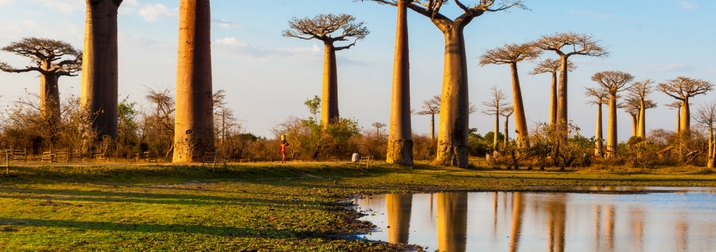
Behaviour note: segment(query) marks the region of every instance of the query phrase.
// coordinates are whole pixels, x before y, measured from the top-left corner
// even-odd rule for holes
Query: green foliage
[[[273,131],[277,136],[286,135],[290,145],[287,151],[288,155],[291,159],[310,160],[321,160],[337,158],[349,157],[352,152],[358,149],[353,140],[354,137],[360,136],[360,128],[357,121],[349,119],[342,118],[336,123],[325,125],[320,124],[311,117],[307,119],[301,119],[293,117],[278,125]]]

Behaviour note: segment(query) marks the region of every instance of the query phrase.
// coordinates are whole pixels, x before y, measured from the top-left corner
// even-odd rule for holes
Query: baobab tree
[[[617,149],[617,119],[616,115],[617,103],[617,93],[622,91],[628,88],[627,84],[632,81],[634,77],[630,74],[619,71],[604,71],[595,73],[592,77],[592,80],[596,82],[604,88],[606,89],[609,94],[609,104],[608,127],[607,146],[608,157],[615,157]]]
[[[529,44],[507,44],[501,47],[489,50],[481,56],[480,61],[481,66],[489,64],[506,64],[510,66],[512,83],[513,104],[513,108],[515,116],[515,124],[517,132],[517,141],[521,148],[529,147],[529,136],[523,102],[517,66],[518,61],[531,60],[539,56],[541,52],[535,45]]]
[[[178,59],[176,93],[176,105],[173,162],[194,162],[201,161],[205,152],[215,152],[214,137],[212,75],[210,33],[211,25],[210,0],[181,0],[180,5]]]
[[[596,139],[595,148],[595,155],[599,157],[604,157],[604,142],[602,124],[603,126],[602,105],[607,103],[608,99],[608,90],[602,87],[599,88],[586,88],[585,94],[588,96],[594,97],[594,99],[587,102],[589,104],[593,104],[597,105],[597,112],[595,130],[595,141]]]
[[[365,38],[369,33],[368,29],[364,26],[364,22],[355,22],[355,16],[344,14],[335,15],[331,14],[320,14],[313,18],[305,18],[299,19],[294,17],[289,23],[290,29],[282,31],[282,36],[292,38],[296,38],[305,40],[318,39],[324,43],[324,62],[322,100],[321,118],[321,123],[325,125],[339,122],[337,79],[336,52],[348,49],[355,45],[358,40]],[[336,42],[348,41],[352,38],[356,38],[353,42],[344,46],[335,46]],[[333,35],[340,31],[340,33],[335,36]]]
[[[86,0],[86,14],[84,48],[82,64],[81,108],[97,116],[93,121],[93,129],[101,136],[108,135],[116,139],[118,132],[118,42],[117,13],[122,0]]]
[[[707,81],[680,76],[665,83],[660,83],[657,88],[657,90],[681,102],[681,112],[679,132],[676,133],[690,132],[690,110],[689,99],[694,96],[706,93],[713,90],[713,84]]]
[[[504,126],[504,132],[503,147],[505,147],[506,149],[509,139],[509,129],[508,125],[509,121],[509,117],[514,113],[514,107],[510,106],[503,109],[502,110],[500,114],[504,117],[505,117]]]
[[[413,158],[412,147],[413,145],[411,123],[410,94],[409,61],[409,49],[407,11],[407,5],[414,0],[371,0],[378,3],[392,5],[397,7],[396,38],[395,43],[392,90],[391,114],[389,132],[386,160],[389,163],[399,164],[411,167],[413,166]]]
[[[422,105],[423,110],[417,112],[418,115],[430,115],[431,117],[430,134],[430,138],[432,142],[435,138],[434,139],[435,131],[435,115],[440,113],[440,107],[441,99],[439,95],[437,95],[432,98],[423,102],[423,107]]]
[[[481,103],[488,108],[484,110],[483,109],[482,113],[488,115],[495,115],[494,134],[493,145],[493,149],[496,149],[498,144],[499,126],[499,122],[500,124],[499,118],[503,111],[510,103],[505,102],[506,96],[502,90],[498,89],[496,85],[495,85],[490,88],[492,92],[492,97],[494,98],[490,101],[486,101]]]
[[[463,32],[465,27],[475,18],[487,12],[496,12],[503,11],[513,8],[524,8],[523,0],[502,0],[498,5],[496,0],[482,0],[477,4],[469,6],[464,4],[462,0],[454,0],[455,5],[463,12],[457,17],[451,20],[440,11],[447,0],[427,0],[425,1],[409,1],[406,7],[417,13],[430,19],[435,26],[443,33],[445,42],[443,83],[441,96],[442,100],[440,116],[440,123],[436,158],[435,163],[443,165],[462,167],[468,167],[468,161],[469,105],[466,51]]]
[[[653,92],[653,81],[650,79],[646,79],[646,80],[635,82],[629,89],[630,96],[634,97],[638,102],[639,106],[638,121],[636,136],[646,139],[645,120],[646,109],[652,108],[656,107],[656,103],[651,100],[646,99],[649,94]]]
[[[639,137],[644,141],[646,136],[645,133],[640,136],[639,130],[639,126],[641,122],[641,110],[642,106],[639,98],[631,94],[626,97],[625,103],[618,105],[625,110],[625,112],[629,113],[632,120],[632,136]],[[644,100],[644,110],[654,108],[658,105],[651,100]]]
[[[714,123],[716,123],[716,101],[713,101],[709,103],[703,103],[699,104],[696,115],[694,119],[699,123],[707,126],[708,130],[708,137],[707,168],[714,168],[716,161],[716,141],[714,138]]]
[[[672,109],[673,109],[677,110],[676,117],[676,124],[675,133],[677,133],[681,131],[681,119],[680,121],[681,115],[681,110],[682,102],[677,101],[664,105],[666,106]]]
[[[557,92],[558,74],[561,68],[561,61],[553,59],[545,59],[537,64],[537,66],[529,73],[532,75],[547,73],[551,73],[552,78],[551,79],[550,106],[550,115],[549,119],[550,125],[556,125],[557,121],[557,98],[558,94]],[[577,68],[572,62],[568,60],[567,63],[568,63],[567,70],[572,71]]]
[[[2,48],[1,50],[23,56],[31,59],[31,64],[23,68],[15,68],[4,62],[0,62],[0,70],[11,73],[38,72],[40,79],[40,111],[42,116],[46,119],[55,120],[59,120],[61,111],[59,86],[58,81],[61,76],[77,76],[77,72],[81,70],[82,52],[76,49],[70,44],[64,41],[49,39],[31,37],[20,40]]]
[[[560,58],[560,74],[557,99],[557,116],[556,121],[561,124],[569,122],[568,117],[568,73],[569,67],[568,58],[574,55],[580,55],[598,57],[606,57],[608,53],[605,48],[599,45],[598,41],[594,40],[592,36],[570,32],[566,33],[557,33],[553,35],[545,35],[540,39],[535,42],[536,46],[543,50],[554,51]]]

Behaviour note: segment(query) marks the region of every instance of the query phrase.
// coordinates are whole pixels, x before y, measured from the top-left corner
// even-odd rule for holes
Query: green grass
[[[354,195],[389,192],[415,192],[469,190],[587,191],[594,187],[615,186],[716,186],[716,176],[699,168],[676,170],[625,170],[618,172],[606,172],[600,169],[585,171],[543,171],[439,168],[422,164],[413,169],[381,164],[367,170],[346,164],[324,163],[299,163],[286,165],[264,164],[235,165],[214,170],[199,166],[80,166],[72,167],[36,166],[11,168],[9,175],[0,175],[0,250],[25,251],[45,250],[62,251],[93,250],[126,250],[130,251],[161,250],[201,251],[206,250],[234,251],[392,251],[400,248],[392,245],[352,239],[347,239],[348,235],[367,230],[371,226],[356,220],[358,214],[350,210],[347,199]]]

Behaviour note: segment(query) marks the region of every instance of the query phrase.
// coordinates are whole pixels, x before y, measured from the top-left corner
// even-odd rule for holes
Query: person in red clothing
[[[287,141],[286,140],[282,140],[282,142],[280,146],[280,152],[282,156],[282,160],[281,163],[285,163],[287,157],[286,156],[286,147],[289,145]]]

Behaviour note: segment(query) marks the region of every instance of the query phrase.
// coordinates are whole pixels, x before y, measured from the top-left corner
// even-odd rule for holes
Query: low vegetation
[[[716,186],[716,176],[704,168],[692,167],[653,169],[616,168],[560,171],[549,168],[544,171],[521,169],[517,171],[487,168],[484,159],[472,159],[473,169],[441,168],[418,163],[413,170],[380,163],[368,169],[345,163],[296,163],[285,165],[274,163],[234,164],[226,167],[141,165],[70,166],[26,166],[9,168],[9,174],[0,175],[0,243],[0,250],[47,250],[66,251],[89,250],[212,250],[253,251],[258,250],[289,251],[397,251],[405,247],[356,239],[354,234],[369,231],[372,225],[357,220],[359,214],[351,210],[350,200],[354,195],[390,192],[414,192],[471,190],[589,191],[591,187],[616,186]]]

